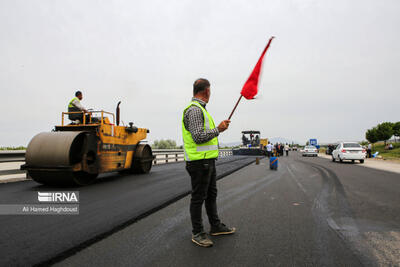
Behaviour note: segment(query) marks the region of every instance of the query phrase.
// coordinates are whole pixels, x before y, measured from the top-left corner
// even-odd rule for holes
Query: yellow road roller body
[[[150,145],[139,143],[146,138],[150,130],[143,128],[137,128],[131,123],[127,126],[119,126],[119,107],[117,107],[117,122],[113,113],[102,111],[82,112],[82,122],[64,125],[64,116],[75,112],[62,112],[62,124],[55,127],[53,131],[40,133],[31,140],[27,148],[25,157],[26,163],[20,168],[27,171],[27,175],[39,183],[51,185],[62,185],[67,184],[84,185],[92,183],[100,173],[113,172],[146,173],[150,171],[154,157]]]

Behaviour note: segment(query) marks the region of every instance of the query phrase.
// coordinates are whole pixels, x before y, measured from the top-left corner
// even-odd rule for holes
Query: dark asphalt
[[[94,185],[78,188],[62,188],[63,191],[70,190],[80,190],[80,214],[67,216],[43,215],[30,216],[24,215],[16,216],[4,215],[0,217],[0,266],[18,265],[23,266],[44,263],[48,264],[55,260],[59,260],[92,243],[103,238],[140,218],[189,193],[190,187],[190,179],[184,167],[184,162],[154,166],[151,173],[146,175],[121,175],[114,173],[101,176]],[[59,188],[43,186],[31,181],[0,184],[0,204],[28,204],[37,198],[37,191],[59,191]],[[233,156],[217,160],[217,170],[219,178],[235,171],[255,161],[255,157],[247,157]]]
[[[400,175],[363,167],[358,164],[342,164],[319,158],[302,158],[296,153],[292,153],[289,158],[280,158],[278,171],[270,171],[266,160],[262,160],[260,165],[253,164],[230,175],[218,182],[219,193],[218,204],[220,216],[225,223],[239,228],[237,233],[231,236],[211,237],[216,244],[211,248],[201,248],[190,242],[191,230],[188,210],[190,197],[186,197],[115,233],[57,264],[61,266],[258,266],[400,266]]]

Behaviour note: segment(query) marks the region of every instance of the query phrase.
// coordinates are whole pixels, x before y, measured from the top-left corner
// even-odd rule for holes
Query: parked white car
[[[338,160],[343,163],[343,160],[351,160],[352,162],[356,162],[354,161],[359,159],[360,163],[364,163],[364,160],[366,156],[366,150],[361,147],[361,145],[355,142],[340,142],[333,152],[332,153],[332,160],[334,163],[337,159]]]
[[[303,157],[306,156],[316,156],[314,157],[318,156],[318,149],[314,146],[305,146],[303,150],[301,150],[302,155]]]

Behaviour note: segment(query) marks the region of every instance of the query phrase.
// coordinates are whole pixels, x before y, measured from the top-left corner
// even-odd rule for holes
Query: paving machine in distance
[[[144,128],[137,128],[131,123],[127,126],[119,126],[120,116],[119,101],[116,111],[116,116],[112,113],[104,111],[76,112],[63,112],[61,125],[55,127],[52,132],[42,132],[33,137],[26,150],[25,158],[26,162],[20,169],[27,171],[27,176],[39,183],[49,185],[86,185],[92,183],[99,174],[109,172],[148,173],[152,166],[153,156],[151,148],[148,144],[141,144],[142,140],[146,139],[149,130]],[[70,119],[72,114],[76,117],[76,113],[81,114],[80,119],[66,125],[64,123],[64,116],[68,115]]]
[[[262,155],[260,156],[266,155],[266,152],[264,148],[263,143],[268,142],[266,139],[260,139],[260,131],[250,130],[248,131],[242,131],[242,144],[239,148],[233,149],[233,155]]]

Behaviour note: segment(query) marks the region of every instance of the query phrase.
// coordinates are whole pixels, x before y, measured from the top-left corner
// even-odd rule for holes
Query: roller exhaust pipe
[[[119,126],[120,122],[120,110],[119,106],[121,102],[120,100],[117,105],[116,112],[116,125]]]

